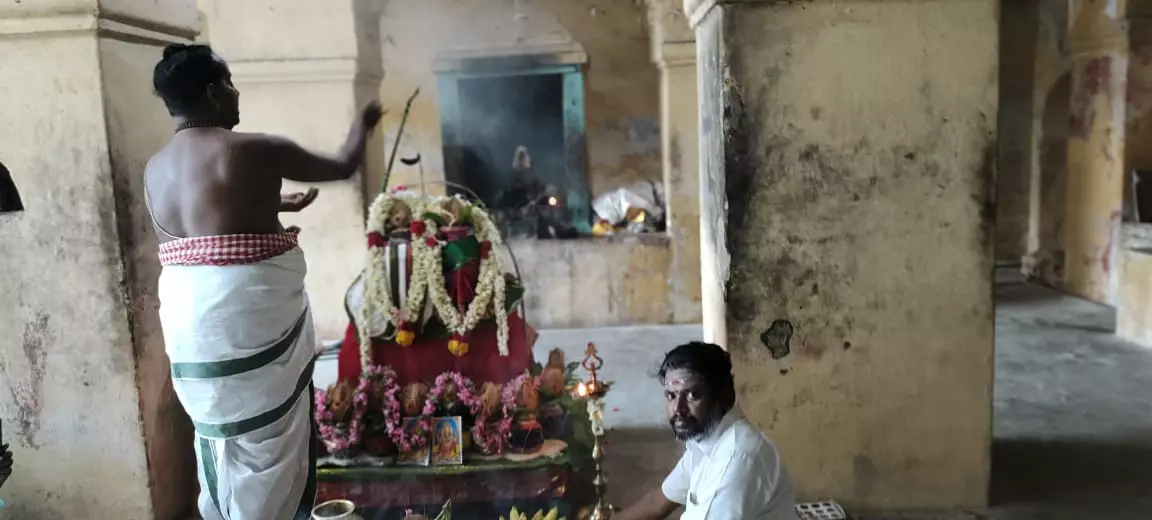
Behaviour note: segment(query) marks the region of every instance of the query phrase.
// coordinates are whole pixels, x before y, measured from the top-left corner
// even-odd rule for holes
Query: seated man
[[[685,453],[659,490],[654,490],[630,508],[614,516],[613,520],[664,519],[682,505],[685,509],[681,519],[739,520],[743,519],[796,520],[793,495],[789,478],[772,443],[746,419],[736,404],[731,362],[728,353],[717,345],[694,342],[676,347],[666,355],[658,373],[664,388],[667,415],[676,437],[687,444]]]

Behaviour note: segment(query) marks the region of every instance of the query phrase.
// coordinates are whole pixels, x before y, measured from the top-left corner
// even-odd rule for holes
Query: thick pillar
[[[1064,228],[1067,187],[1067,144],[1068,140],[1072,61],[1067,51],[1068,13],[1068,0],[1038,0],[1035,61],[1032,67],[1034,82],[1030,154],[1029,205],[1027,252],[1022,267],[1025,276],[1053,287],[1063,286],[1064,277]],[[1014,132],[1016,127],[1000,129],[1001,144],[1011,137],[1003,132]],[[1018,10],[1019,6],[1008,8],[1016,2],[1001,2],[1003,12]],[[1011,30],[1002,28],[1001,34],[1007,35]],[[1011,38],[1014,42],[1019,36],[1016,32]],[[1001,97],[1001,105],[1008,101]],[[1002,53],[1006,42],[1001,42]],[[1001,221],[998,213],[997,224]]]
[[[1036,88],[1036,57],[1039,46],[1039,0],[1001,1],[998,128],[999,142],[997,161],[995,241],[995,257],[997,261],[1013,264],[1019,263],[1028,252],[1031,186],[1034,155],[1032,151],[1036,141],[1034,115]]]
[[[1119,279],[1117,253],[1120,243],[1125,171],[1124,163],[1126,82],[1128,67],[1128,42],[1124,18],[1124,0],[1072,0],[1070,4],[1069,42],[1073,55],[1071,121],[1068,145],[1068,175],[1065,232],[1065,289],[1073,294],[1101,303],[1113,304]]]
[[[653,59],[661,71],[660,83],[662,168],[668,214],[668,229],[672,239],[669,284],[673,323],[695,323],[701,320],[701,292],[699,196],[700,192],[696,60],[695,36],[683,14],[680,0],[650,0],[648,5]]]
[[[334,154],[343,143],[354,115],[363,103],[378,96],[381,76],[378,24],[383,3],[360,1],[334,4],[301,0],[201,0],[214,47],[231,65],[234,82],[241,93],[241,131],[255,131],[286,136],[315,151]],[[350,180],[319,185],[321,194],[313,205],[300,214],[282,216],[285,224],[301,226],[300,240],[308,258],[309,270],[306,282],[319,339],[340,339],[348,322],[343,303],[346,290],[363,267],[365,188],[359,175]],[[381,167],[382,135],[379,131],[370,146],[369,169]],[[285,181],[285,191],[302,191],[308,187]],[[404,107],[385,107],[398,112]],[[367,190],[374,196],[377,186]]]
[[[152,70],[167,42],[188,42],[196,36],[196,11],[192,0],[86,1],[0,3],[0,118],[8,127],[0,146],[0,160],[10,169],[23,198],[24,212],[0,215],[0,414],[4,442],[13,445],[15,470],[3,490],[5,518],[100,518],[134,520],[179,518],[191,509],[196,488],[191,426],[173,394],[156,309],[156,244],[144,204],[143,171],[148,158],[166,143],[174,128],[162,103],[152,93]]]
[[[998,1],[952,0],[925,2],[686,0],[685,10],[696,29],[698,53],[704,260],[723,284],[722,323],[712,320],[717,309],[705,310],[706,328],[719,331],[735,361],[738,397],[750,419],[778,443],[801,499],[835,498],[855,510],[978,507],[985,504],[989,474],[993,337],[992,195],[996,152]]]
[[[1127,116],[1126,143],[1133,143],[1125,146],[1127,162],[1126,173],[1135,170],[1152,171],[1152,147],[1140,145],[1152,141],[1152,1],[1139,4],[1129,3],[1128,27],[1130,56],[1127,81],[1127,93],[1126,110]],[[1149,208],[1145,205],[1143,219],[1149,219],[1152,215],[1148,215]],[[1134,195],[1130,200],[1135,201]]]

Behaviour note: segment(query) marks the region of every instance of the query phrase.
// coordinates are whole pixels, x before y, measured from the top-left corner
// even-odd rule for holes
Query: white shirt
[[[698,441],[687,441],[684,455],[662,484],[662,491],[669,500],[685,507],[681,520],[797,520],[791,483],[775,447],[764,435],[745,419],[739,407],[733,407],[707,437]]]

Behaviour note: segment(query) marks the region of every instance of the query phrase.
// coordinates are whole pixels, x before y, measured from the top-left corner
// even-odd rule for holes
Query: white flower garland
[[[505,305],[505,282],[502,262],[498,256],[498,248],[502,247],[503,243],[498,231],[486,212],[478,206],[472,206],[472,216],[474,231],[479,240],[488,242],[490,247],[486,257],[481,259],[476,290],[473,299],[462,317],[447,291],[442,270],[436,269],[429,270],[428,286],[430,290],[430,298],[438,315],[451,333],[466,336],[489,314],[489,308],[497,321],[497,336],[498,350],[502,356],[508,356],[508,320]],[[427,247],[426,257],[439,262],[442,244],[438,243],[434,247],[424,243],[414,247]]]
[[[366,268],[364,276],[364,304],[362,310],[362,324],[360,332],[360,349],[362,369],[367,369],[373,366],[371,342],[371,332],[367,326],[374,310],[384,310],[387,314],[387,318],[397,332],[401,322],[413,322],[419,318],[427,293],[427,269],[421,269],[422,263],[413,248],[413,267],[409,282],[407,298],[403,309],[396,307],[391,298],[391,289],[388,278],[385,274],[388,268],[388,247],[368,247]],[[386,237],[384,225],[388,217],[393,204],[399,197],[395,192],[391,194],[383,193],[376,198],[370,207],[367,225],[369,233],[376,233]],[[422,214],[426,206],[417,197],[405,196],[404,201],[410,208],[414,214]],[[401,263],[407,259],[400,259]]]
[[[397,308],[392,301],[388,277],[384,276],[388,266],[387,247],[369,247],[364,280],[364,301],[360,339],[360,350],[362,366],[365,370],[372,366],[371,334],[367,326],[374,310],[385,310],[392,325],[398,329],[403,322],[412,323],[419,319],[427,298],[450,333],[460,336],[467,336],[491,312],[497,323],[497,347],[502,356],[508,356],[508,314],[506,308],[506,286],[502,261],[497,255],[504,242],[488,213],[481,208],[456,197],[471,208],[473,228],[478,240],[489,242],[487,256],[481,259],[475,296],[462,316],[448,294],[443,273],[442,256],[443,243],[436,239],[438,225],[432,220],[422,220],[425,230],[421,236],[413,236],[410,244],[413,260],[412,270],[405,308]],[[435,207],[451,199],[447,197],[406,195],[393,192],[379,195],[370,207],[367,225],[370,233],[385,234],[384,226],[394,202],[401,198],[410,207],[415,221]]]

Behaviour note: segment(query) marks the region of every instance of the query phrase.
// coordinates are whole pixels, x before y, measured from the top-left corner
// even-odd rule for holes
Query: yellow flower
[[[410,346],[414,343],[415,339],[415,333],[411,331],[401,330],[396,333],[396,343],[400,345],[405,347]]]
[[[448,348],[451,353],[456,356],[459,357],[466,355],[469,350],[469,343],[465,340],[451,339],[448,343]]]

